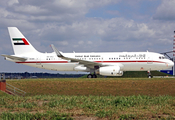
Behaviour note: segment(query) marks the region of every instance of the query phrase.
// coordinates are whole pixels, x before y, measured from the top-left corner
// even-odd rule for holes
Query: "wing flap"
[[[27,60],[26,58],[14,56],[8,55],[0,55],[6,58],[8,58],[12,60],[22,61],[23,62]]]

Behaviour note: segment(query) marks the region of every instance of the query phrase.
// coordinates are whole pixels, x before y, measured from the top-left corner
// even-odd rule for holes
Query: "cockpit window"
[[[164,56],[159,56],[159,59],[166,59],[166,57]]]

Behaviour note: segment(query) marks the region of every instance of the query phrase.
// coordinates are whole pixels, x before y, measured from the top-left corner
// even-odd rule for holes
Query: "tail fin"
[[[34,53],[38,52],[30,43],[18,29],[19,28],[13,27],[8,27],[8,29],[10,36],[14,52],[15,55],[30,53]]]

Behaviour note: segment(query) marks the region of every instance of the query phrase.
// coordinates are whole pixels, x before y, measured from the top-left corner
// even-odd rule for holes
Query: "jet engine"
[[[90,69],[86,67],[85,67],[82,65],[74,67],[74,70],[77,71],[82,71],[87,72],[85,71],[90,71]]]
[[[105,67],[100,67],[99,70],[99,74],[105,76],[122,76],[123,75],[123,71],[120,71],[120,67],[118,66],[107,66]]]

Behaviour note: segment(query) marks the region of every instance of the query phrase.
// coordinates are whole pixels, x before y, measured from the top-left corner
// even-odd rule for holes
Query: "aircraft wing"
[[[0,55],[6,58],[8,58],[12,60],[14,60],[23,61],[21,62],[28,60],[26,58],[13,56],[9,55]]]
[[[59,57],[66,60],[71,60],[71,62],[79,62],[79,64],[82,64],[86,66],[86,67],[93,68],[96,66],[105,66],[100,63],[89,61],[83,60],[72,58],[66,57],[61,54],[61,52],[56,49],[53,44],[51,46],[54,51],[58,57]]]

